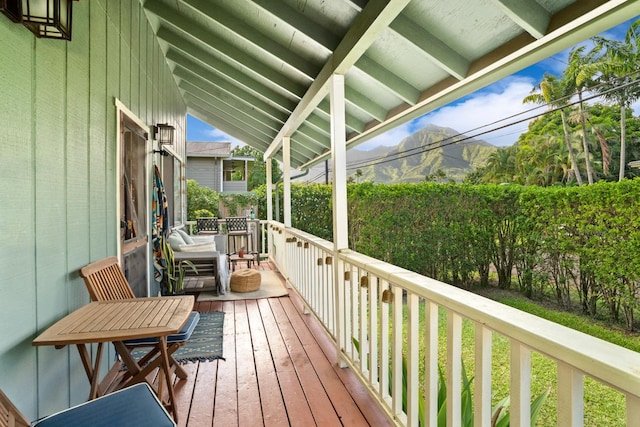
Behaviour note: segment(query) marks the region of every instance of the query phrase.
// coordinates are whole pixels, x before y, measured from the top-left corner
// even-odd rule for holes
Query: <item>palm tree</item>
[[[640,20],[633,23],[627,31],[624,42],[597,37],[593,38],[595,45],[593,51],[594,55],[600,55],[597,61],[592,64],[593,71],[601,74],[598,80],[597,90],[607,100],[620,106],[620,158],[619,181],[624,178],[626,162],[626,118],[627,110],[640,96],[640,85],[632,83],[638,76],[638,71],[640,67]]]
[[[488,156],[486,165],[484,171],[483,181],[489,183],[509,183],[514,181],[515,169],[515,146],[501,148],[493,152]]]
[[[555,76],[545,73],[541,82],[534,87],[530,95],[523,99],[523,103],[534,103],[542,105],[548,105],[549,109],[559,108],[562,121],[565,142],[571,163],[572,168],[578,185],[582,185],[582,179],[571,144],[571,140],[569,130],[567,124],[565,109],[568,103],[568,98],[563,90],[565,86]]]
[[[565,88],[565,93],[577,93],[579,102],[578,105],[579,109],[580,121],[587,174],[589,184],[593,184],[593,177],[590,154],[587,137],[586,122],[584,111],[583,98],[583,94],[591,84],[591,80],[595,73],[587,73],[591,69],[585,66],[591,63],[591,57],[584,54],[585,48],[583,45],[572,49],[569,54],[568,65],[564,72],[562,81]]]

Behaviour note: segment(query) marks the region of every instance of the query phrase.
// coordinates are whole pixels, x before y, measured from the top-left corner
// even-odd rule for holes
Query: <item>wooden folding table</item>
[[[178,333],[193,309],[194,296],[183,296],[145,298],[92,302],[67,315],[46,330],[33,341],[33,345],[54,345],[57,349],[75,343],[91,386],[89,400],[99,396],[99,371],[104,342],[113,342],[131,376],[121,387],[145,381],[148,374],[158,366],[163,372],[169,394],[169,406],[177,423],[177,412],[170,372],[166,336]],[[140,367],[123,341],[141,338],[157,338],[156,348],[159,352],[158,356],[146,366]],[[87,344],[98,343],[96,358],[93,367]]]

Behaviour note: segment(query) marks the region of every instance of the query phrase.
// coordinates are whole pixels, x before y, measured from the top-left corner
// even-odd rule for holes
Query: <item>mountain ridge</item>
[[[352,149],[347,152],[347,161],[348,175],[356,182],[390,183],[411,182],[422,182],[428,177],[433,180],[436,176],[441,180],[461,182],[467,174],[486,163],[488,156],[499,148],[485,141],[469,137],[451,128],[429,124],[400,141],[396,147],[379,146],[369,150]],[[310,170],[305,181],[324,182],[324,165],[319,165]],[[357,165],[363,162],[363,166]]]

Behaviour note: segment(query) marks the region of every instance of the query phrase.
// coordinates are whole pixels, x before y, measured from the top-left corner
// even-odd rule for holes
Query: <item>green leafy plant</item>
[[[184,288],[184,278],[187,272],[186,267],[190,268],[194,273],[198,274],[197,269],[191,261],[187,260],[180,260],[176,265],[174,252],[169,243],[167,237],[161,236],[161,242],[162,254],[164,262],[165,274],[164,283],[165,289],[167,294],[176,294],[182,292]]]
[[[195,211],[195,217],[198,218],[206,218],[213,217],[215,216],[213,212],[207,209],[199,209]]]
[[[467,427],[474,427],[474,414],[472,388],[473,377],[468,376],[463,361],[462,366],[461,416],[462,426]],[[437,418],[439,427],[447,427],[446,418],[447,392],[446,377],[441,366],[438,366],[438,413]],[[508,409],[511,397],[507,396],[496,404],[492,409],[492,427],[510,427],[510,416]],[[531,425],[534,425],[551,390],[548,389],[535,398],[531,405]],[[407,391],[408,387],[407,358],[403,353],[402,360],[402,400],[403,410],[406,411],[408,407],[407,401],[408,397]],[[418,399],[418,409],[419,425],[423,426],[423,420],[425,420],[425,414],[424,399]],[[358,353],[360,353],[360,342],[355,338],[351,339]],[[392,395],[392,372],[389,370],[389,394]]]
[[[208,216],[217,216],[219,212],[219,194],[215,191],[207,187],[200,186],[196,180],[189,179],[187,182],[187,216],[188,220],[195,220],[198,215],[196,212],[199,210],[206,210],[212,214]]]
[[[259,199],[257,195],[253,193],[226,193],[220,195],[220,202],[228,211],[228,215],[231,216],[241,215],[244,210],[250,209],[254,206],[258,205]]]

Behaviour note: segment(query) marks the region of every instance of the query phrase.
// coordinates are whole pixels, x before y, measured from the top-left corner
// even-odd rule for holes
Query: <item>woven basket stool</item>
[[[234,271],[231,275],[230,282],[230,288],[232,292],[243,293],[257,291],[260,287],[261,279],[261,275],[259,271],[251,269],[242,269]]]

